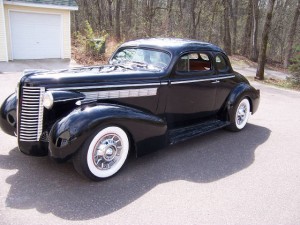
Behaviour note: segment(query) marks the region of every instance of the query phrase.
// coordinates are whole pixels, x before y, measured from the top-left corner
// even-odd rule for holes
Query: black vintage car
[[[18,84],[17,91],[6,99],[1,108],[1,127],[5,133],[17,136],[20,151],[29,155],[41,156],[48,155],[57,160],[64,160],[72,158],[75,169],[81,174],[93,180],[98,180],[109,177],[118,172],[125,162],[130,150],[139,156],[166,146],[221,128],[225,127],[233,131],[239,131],[244,128],[251,113],[255,113],[259,104],[260,92],[252,87],[246,79],[238,73],[234,72],[226,55],[218,46],[193,40],[177,39],[142,39],[128,42],[120,46],[110,59],[108,65],[87,67],[56,71],[26,71]]]

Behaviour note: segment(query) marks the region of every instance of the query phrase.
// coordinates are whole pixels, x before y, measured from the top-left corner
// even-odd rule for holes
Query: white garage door
[[[10,12],[11,41],[12,41],[12,54],[13,59],[32,59],[55,58],[61,58],[61,15],[44,14],[36,13],[14,12]]]

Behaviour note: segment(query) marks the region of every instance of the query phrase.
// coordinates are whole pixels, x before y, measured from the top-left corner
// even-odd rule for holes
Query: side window
[[[183,72],[207,71],[211,70],[211,61],[207,53],[189,53],[182,56],[181,56],[176,65],[176,71]]]
[[[227,72],[229,68],[229,67],[225,59],[222,55],[217,55],[215,58],[216,66],[218,71],[221,72]]]

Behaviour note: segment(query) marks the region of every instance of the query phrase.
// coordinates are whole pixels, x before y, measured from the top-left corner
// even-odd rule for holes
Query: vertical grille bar
[[[45,92],[45,88],[41,87],[22,87],[22,91],[20,97],[21,102],[19,111],[20,115],[19,128],[18,136],[20,141],[26,141],[28,142],[39,141],[40,137],[42,133],[43,125],[43,107],[42,100],[44,92]]]

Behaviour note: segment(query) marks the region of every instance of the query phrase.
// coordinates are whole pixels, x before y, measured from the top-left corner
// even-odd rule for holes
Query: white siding
[[[0,0],[0,61],[8,61],[7,43],[6,34],[5,22],[3,0]]]

